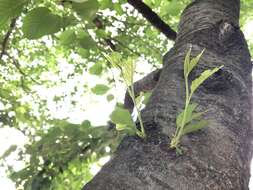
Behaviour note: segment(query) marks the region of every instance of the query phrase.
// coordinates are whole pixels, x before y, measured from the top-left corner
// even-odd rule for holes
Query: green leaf
[[[3,154],[3,156],[2,154],[0,158],[3,159],[7,157],[13,152],[17,149],[17,145],[11,145]]]
[[[119,15],[123,15],[124,14],[124,10],[122,9],[121,4],[117,3],[115,3],[113,4],[113,8],[117,13]]]
[[[27,2],[27,0],[0,0],[0,28],[2,28],[8,21],[8,20],[13,18],[16,17],[21,14],[23,7]]]
[[[114,111],[111,113],[110,118],[113,123],[117,124],[126,125],[132,127],[136,126],[135,125],[132,119],[131,115],[128,110],[120,107],[116,107]]]
[[[128,57],[127,60],[123,60],[121,55],[117,52],[113,52],[115,53],[110,54],[110,56],[109,56],[105,54],[104,55],[109,62],[115,67],[119,69],[120,69],[122,77],[123,77],[124,81],[125,82],[127,86],[131,86],[133,83],[134,74],[136,66],[136,58],[134,57]]]
[[[86,128],[90,128],[92,126],[89,120],[84,120],[81,124],[82,127]]]
[[[102,73],[103,69],[103,67],[101,63],[99,62],[95,63],[91,68],[90,66],[89,72],[90,74],[95,75],[100,75]]]
[[[74,11],[76,11],[78,15],[87,20],[92,20],[96,14],[97,11],[99,7],[99,5],[97,1],[98,0],[87,0],[86,2],[80,3],[72,3],[72,9],[73,7]]]
[[[114,99],[114,95],[110,94],[108,96],[107,94],[107,98],[106,96],[108,102],[112,101]]]
[[[152,94],[152,92],[147,92],[145,93],[144,94],[144,98],[143,103],[145,106],[148,102]]]
[[[134,74],[136,66],[135,59],[131,57],[128,57],[126,61],[122,64],[119,66],[121,66],[122,76],[123,77],[125,82],[127,86],[131,86],[133,84]]]
[[[119,131],[123,131],[123,130],[127,132],[128,134],[133,135],[136,133],[136,128],[133,126],[126,125],[120,124],[116,124],[116,129]]]
[[[195,110],[197,106],[197,104],[195,103],[191,103],[193,104],[189,104],[186,110],[185,122],[184,126],[185,125],[193,120],[193,113]],[[183,117],[184,113],[185,110],[184,110],[177,116],[176,123],[177,127],[181,126],[182,124]]]
[[[67,30],[63,32],[62,33],[60,36],[60,38],[61,44],[66,45],[68,45],[74,42],[76,38],[75,32],[72,30]]]
[[[94,94],[98,95],[102,95],[106,93],[109,89],[109,87],[105,85],[101,84],[97,84],[96,86],[91,89]]]
[[[193,81],[192,82],[190,89],[191,89],[191,96],[199,86],[206,80],[216,72],[224,66],[219,66],[221,67],[217,67],[211,70],[210,69],[206,70],[203,72],[202,72],[200,76]]]
[[[188,66],[187,76],[188,75],[189,75],[193,68],[196,66],[204,52],[204,50],[202,50],[202,52],[197,56],[191,60]]]
[[[170,15],[175,16],[179,14],[182,8],[182,7],[181,3],[177,0],[172,0],[171,5],[170,3],[170,8],[167,10],[169,14]]]
[[[208,110],[205,111],[196,113],[193,113],[192,116],[192,120],[199,120],[203,114],[205,114]]]
[[[202,129],[208,125],[208,121],[204,120],[201,120],[201,121],[194,123],[192,123],[186,126],[183,130],[183,135],[191,133],[199,130]]]
[[[61,28],[61,21],[62,21],[60,16],[52,14],[50,10],[48,8],[44,7],[37,7],[39,8],[35,8],[27,13],[27,14],[24,18],[22,30],[24,34],[25,37],[29,39],[36,39],[42,37],[42,36],[52,34],[58,32]]]
[[[135,102],[136,100],[137,107],[139,107],[143,104],[146,105],[149,100],[150,97],[152,93],[150,92],[140,92],[140,95],[136,98]]]
[[[179,156],[183,155],[183,151],[180,147],[176,147],[176,152],[177,156]]]
[[[98,3],[100,3],[100,8],[103,9],[110,8],[110,10],[113,6],[112,0],[102,0]]]
[[[89,50],[82,48],[80,48],[77,50],[79,55],[84,58],[85,58],[89,57],[90,53],[89,54]]]
[[[90,35],[84,32],[80,32],[76,35],[78,35],[77,37],[79,41],[79,43],[81,47],[86,49],[90,49],[96,46],[96,44],[93,39],[89,36]]]

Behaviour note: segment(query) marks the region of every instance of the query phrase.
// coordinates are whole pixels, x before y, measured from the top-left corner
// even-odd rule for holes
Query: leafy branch
[[[192,71],[199,61],[201,57],[204,52],[204,50],[197,56],[192,59],[190,59],[191,52],[191,48],[187,53],[184,62],[184,68],[185,90],[186,90],[185,105],[184,110],[177,116],[176,123],[177,128],[173,138],[172,139],[170,144],[170,148],[175,148],[177,152],[181,154],[181,150],[179,148],[180,141],[183,136],[189,133],[191,133],[199,130],[207,126],[208,122],[205,120],[201,119],[201,116],[207,111],[195,113],[196,107],[197,109],[197,104],[191,102],[191,99],[194,93],[199,87],[202,83],[223,67],[224,66],[216,67],[213,69],[208,69],[201,73],[201,75],[197,78],[193,80],[189,90],[189,80],[188,78],[191,71]]]

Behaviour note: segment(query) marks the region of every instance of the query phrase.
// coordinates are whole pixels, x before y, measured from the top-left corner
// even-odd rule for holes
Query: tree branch
[[[22,70],[18,61],[13,57],[9,54],[7,53],[3,53],[6,55],[7,55],[10,60],[12,60],[13,64],[18,71],[22,76],[26,78],[28,77],[30,80],[39,85],[41,85],[41,83],[37,81],[27,74]]]
[[[174,41],[176,39],[177,35],[177,33],[167,24],[149,7],[141,0],[128,0],[129,5],[130,4],[141,13],[144,18],[145,18],[155,27],[161,32],[169,39]]]
[[[1,61],[2,57],[5,53],[8,43],[10,36],[15,27],[17,19],[17,17],[13,19],[12,19],[9,30],[7,32],[5,36],[1,45],[2,45],[2,49],[0,55],[0,59]]]

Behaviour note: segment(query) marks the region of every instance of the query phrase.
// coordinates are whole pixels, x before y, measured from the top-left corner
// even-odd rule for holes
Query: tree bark
[[[182,14],[177,37],[174,47],[165,56],[164,66],[157,85],[147,106],[142,113],[145,127],[148,137],[146,141],[136,137],[125,137],[112,159],[83,189],[88,190],[208,190],[247,190],[250,176],[250,162],[252,154],[251,99],[251,62],[247,45],[239,26],[239,20],[240,0],[195,0],[186,8]],[[191,78],[195,78],[205,69],[223,65],[222,69],[205,82],[193,97],[193,101],[199,104],[199,111],[209,110],[205,115],[205,119],[209,120],[209,126],[201,131],[185,136],[182,140],[183,155],[177,156],[174,150],[169,149],[170,140],[175,131],[175,124],[176,116],[184,107],[184,97],[183,60],[191,45],[194,57],[204,49],[206,49],[197,67],[192,73]]]

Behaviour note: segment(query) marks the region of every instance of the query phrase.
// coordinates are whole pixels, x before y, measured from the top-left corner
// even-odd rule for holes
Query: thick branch
[[[128,0],[129,5],[130,4],[141,13],[144,18],[145,18],[155,27],[161,32],[169,39],[174,41],[176,39],[177,35],[177,33],[167,24],[149,7],[141,0]]]
[[[2,45],[2,49],[0,55],[0,59],[1,61],[2,57],[5,53],[8,43],[10,36],[15,27],[17,19],[17,17],[13,19],[12,19],[9,30],[7,32],[5,36],[1,45]]]

